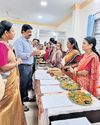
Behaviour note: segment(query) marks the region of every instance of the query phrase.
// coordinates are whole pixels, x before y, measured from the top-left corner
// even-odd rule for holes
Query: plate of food
[[[72,79],[66,75],[64,75],[59,77],[57,76],[56,78],[57,80],[62,81],[71,81]]]
[[[51,76],[60,77],[64,75],[64,73],[57,71],[59,72],[55,72],[55,70],[53,73],[53,71],[49,73]]]
[[[53,68],[48,68],[48,72],[57,71],[61,71],[61,69],[55,67]]]
[[[59,69],[57,68],[49,68],[47,72],[48,73],[51,75],[56,76],[61,76],[65,74]]]
[[[74,82],[75,81],[62,80],[60,82],[60,86],[64,89],[71,91],[75,90],[79,90],[80,89],[80,85]]]
[[[68,94],[69,99],[75,103],[81,105],[88,105],[92,104],[92,99],[91,94],[86,91],[78,90],[74,91],[69,91]]]

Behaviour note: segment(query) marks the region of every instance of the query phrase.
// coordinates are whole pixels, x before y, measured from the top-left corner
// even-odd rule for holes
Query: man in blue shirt
[[[32,72],[33,56],[34,56],[39,54],[39,50],[38,52],[33,52],[33,48],[30,41],[29,40],[32,34],[32,27],[30,25],[26,24],[25,23],[22,27],[21,31],[22,35],[21,37],[17,39],[14,43],[14,47],[15,53],[17,58],[21,58],[22,60],[22,64],[19,65],[18,68],[19,66],[20,80],[20,88],[22,103],[26,100],[27,101],[31,101],[33,100],[29,98],[28,95],[28,88],[31,84],[32,86]],[[24,106],[24,111],[28,111],[29,109],[28,107]]]

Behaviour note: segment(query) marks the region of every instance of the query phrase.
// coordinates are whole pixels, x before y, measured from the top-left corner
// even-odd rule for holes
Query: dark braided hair
[[[72,44],[73,44],[73,49],[75,49],[79,51],[80,52],[78,45],[78,44],[75,38],[71,37],[67,39],[69,40],[68,41]]]
[[[4,20],[0,22],[0,38],[1,38],[5,31],[10,31],[11,27],[12,27],[12,23],[11,23],[8,21]]]
[[[96,38],[94,37],[89,36],[85,38],[84,38],[88,43],[89,44],[93,44],[92,51],[96,53],[98,56],[100,61],[100,56],[98,52],[97,53],[95,46],[96,48]]]

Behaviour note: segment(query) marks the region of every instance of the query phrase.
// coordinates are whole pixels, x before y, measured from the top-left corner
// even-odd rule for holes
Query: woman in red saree
[[[95,96],[96,98],[98,94],[97,91],[98,86],[99,70],[99,66],[100,62],[99,61],[100,57],[95,48],[96,44],[96,39],[93,37],[86,37],[83,42],[83,43],[82,47],[85,52],[85,53],[82,58],[78,65],[78,67],[73,70],[71,67],[70,70],[75,75],[74,80],[78,81],[76,82],[78,83],[85,89]]]
[[[0,100],[0,125],[26,125],[25,115],[24,114],[23,107],[21,101],[19,87],[19,78],[17,65],[21,63],[21,61],[20,59],[16,60],[15,56],[11,48],[7,45],[8,40],[12,40],[14,36],[14,32],[11,23],[7,21],[1,21],[0,24],[0,73],[3,77],[6,76],[6,81],[7,79],[5,86],[4,94]],[[2,87],[1,84],[0,87]]]

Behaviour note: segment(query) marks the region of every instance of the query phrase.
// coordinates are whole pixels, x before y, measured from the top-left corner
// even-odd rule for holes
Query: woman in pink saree
[[[83,55],[82,59],[81,60],[78,65],[78,67],[73,69],[70,66],[70,71],[75,75],[74,78],[75,81],[76,79],[77,83],[78,83],[85,89],[95,96],[96,98],[98,94],[97,91],[98,86],[99,70],[99,66],[100,62],[99,61],[100,57],[98,53],[95,48],[96,44],[96,39],[93,37],[86,37],[83,42],[83,43],[82,47],[85,52]]]
[[[57,42],[54,53],[53,54],[51,61],[52,66],[55,67],[61,68],[62,66],[61,62],[62,60],[62,44],[59,42]]]

